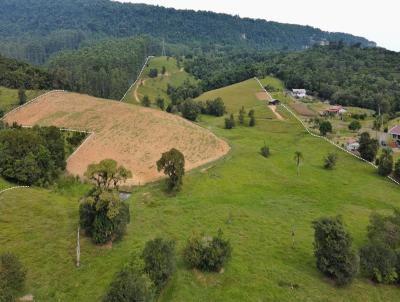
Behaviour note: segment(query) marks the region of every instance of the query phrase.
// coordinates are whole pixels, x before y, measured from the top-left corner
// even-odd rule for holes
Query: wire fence
[[[150,59],[154,57],[155,56],[148,56],[146,59],[144,64],[136,79],[128,89],[125,93],[123,97],[122,97],[120,101],[122,102],[125,98],[126,96],[132,88],[133,86],[134,88],[136,84],[139,80]]]
[[[356,158],[370,165],[376,169],[378,168],[375,164],[364,159],[350,151],[337,144],[326,137],[313,133],[307,126],[302,119],[297,116],[292,110],[288,108],[285,104],[281,103],[282,107],[286,109],[303,127],[306,131],[309,134],[314,137],[322,139],[331,144],[342,151],[347,153]],[[263,90],[263,91],[267,93],[271,100],[273,98],[272,97],[268,91],[265,88],[257,77],[255,77],[255,79]],[[397,180],[390,176],[386,177],[398,185],[400,185],[400,184]]]

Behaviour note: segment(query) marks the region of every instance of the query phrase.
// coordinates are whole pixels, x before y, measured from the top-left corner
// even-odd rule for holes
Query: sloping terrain
[[[122,241],[116,242],[111,250],[96,247],[86,237],[81,238],[81,268],[74,267],[77,218],[78,213],[76,200],[84,193],[74,195],[68,192],[63,195],[43,189],[12,191],[0,195],[0,252],[11,251],[17,254],[28,270],[26,293],[32,293],[37,301],[57,301],[96,302],[101,300],[115,274],[135,255],[140,255],[147,240],[161,237],[175,239],[178,262],[177,271],[158,300],[165,302],[242,301],[361,302],[400,301],[398,286],[374,285],[360,274],[349,287],[337,288],[317,270],[313,253],[313,236],[312,221],[323,216],[342,215],[346,227],[353,238],[354,249],[358,249],[365,241],[369,216],[373,212],[390,213],[400,198],[399,187],[379,176],[374,168],[338,150],[326,142],[308,135],[297,121],[287,115],[284,121],[257,118],[256,127],[238,126],[231,130],[223,129],[224,117],[202,116],[202,124],[230,142],[233,150],[226,159],[217,162],[207,170],[197,170],[185,176],[183,188],[176,196],[165,195],[160,184],[140,187],[129,201],[133,218]],[[188,238],[194,231],[213,235],[222,230],[233,246],[232,258],[221,273],[216,274],[187,269],[182,262],[181,254]],[[250,80],[214,92],[213,97],[222,96],[226,103],[238,108],[243,104],[247,112],[253,105],[253,100],[257,82]],[[323,159],[328,152],[338,152],[339,159],[336,168],[330,171],[323,169]],[[295,151],[301,151],[305,155],[298,176],[293,156]],[[258,153],[265,140],[272,153],[269,158],[264,158]],[[271,110],[264,105],[255,110],[261,116],[272,115]],[[93,130],[104,124],[97,119],[93,124]],[[260,79],[263,85],[272,85],[270,79]],[[271,94],[285,101],[280,92]],[[85,115],[95,109],[88,107]],[[73,95],[66,94],[64,100]],[[64,114],[60,108],[58,115]]]
[[[149,97],[153,106],[157,106],[154,103],[157,97],[164,99],[167,105],[171,101],[169,95],[166,93],[168,85],[175,87],[180,86],[186,81],[193,83],[197,81],[181,67],[179,67],[176,59],[172,57],[154,57],[150,59],[139,80],[128,92],[123,100],[124,101],[130,103],[139,103],[145,95]],[[158,76],[154,78],[149,77],[149,71],[156,68],[158,72]],[[163,67],[165,67],[165,73],[161,74]]]
[[[7,115],[5,121],[10,123],[15,122],[24,125],[54,125],[60,127],[87,130],[95,133],[68,159],[67,170],[72,174],[82,176],[89,164],[107,158],[111,158],[122,164],[133,172],[133,179],[129,180],[129,184],[142,184],[156,179],[162,175],[157,172],[156,163],[162,153],[172,148],[178,149],[185,155],[186,163],[186,169],[191,169],[217,159],[229,151],[229,145],[208,131],[175,115],[138,106],[134,106],[114,101],[109,101],[75,93],[55,92],[42,97],[37,101]]]

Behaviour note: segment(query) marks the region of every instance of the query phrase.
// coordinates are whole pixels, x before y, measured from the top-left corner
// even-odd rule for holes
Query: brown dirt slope
[[[9,123],[16,122],[25,126],[35,125],[64,127],[91,131],[95,133],[68,159],[67,170],[72,174],[82,176],[89,164],[108,158],[112,158],[132,171],[134,176],[128,183],[130,184],[145,183],[155,180],[161,176],[157,171],[156,162],[160,157],[161,153],[173,148],[180,150],[185,156],[186,162],[186,170],[194,168],[219,158],[229,152],[229,145],[209,131],[178,116],[155,110],[114,101],[100,99],[85,95],[65,92],[54,92],[40,98],[36,101],[6,116],[5,121]]]

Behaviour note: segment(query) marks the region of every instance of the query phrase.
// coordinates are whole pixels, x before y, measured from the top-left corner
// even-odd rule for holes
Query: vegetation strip
[[[146,59],[144,64],[136,79],[133,83],[128,89],[125,93],[123,97],[122,97],[120,101],[122,102],[125,98],[129,91],[134,87],[135,87],[136,84],[141,77],[142,74],[148,63],[151,58],[153,58],[153,56],[148,56]]]
[[[281,103],[282,106],[294,117],[298,120],[303,127],[311,136],[322,139],[333,145],[343,151],[367,163],[374,167],[375,169],[379,168],[376,165],[366,160],[347,150],[343,148],[327,138],[316,134],[309,130],[308,128],[300,118],[288,108],[285,104]],[[271,96],[265,88],[257,77],[255,77],[255,79],[263,90],[271,97]],[[387,176],[387,178],[398,185],[400,185],[400,183],[392,177],[391,176]]]

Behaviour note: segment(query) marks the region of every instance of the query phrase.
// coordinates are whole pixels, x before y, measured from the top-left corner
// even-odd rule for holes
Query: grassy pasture
[[[4,87],[0,87],[0,110],[1,110],[5,112],[9,111],[18,106],[18,90],[16,89],[11,89]],[[37,91],[30,90],[26,91],[27,100],[30,100],[38,96],[44,92],[42,91]]]
[[[157,236],[164,236],[177,240],[178,271],[160,297],[160,301],[330,301],[399,301],[400,293],[396,286],[376,286],[359,276],[349,288],[337,289],[316,270],[312,244],[313,240],[311,222],[321,216],[342,215],[346,226],[353,236],[355,249],[364,242],[369,215],[374,211],[387,212],[399,204],[400,194],[399,188],[377,174],[373,168],[335,149],[330,144],[306,134],[299,124],[280,108],[285,121],[273,120],[271,111],[253,96],[258,86],[254,80],[250,80],[209,93],[206,98],[222,96],[230,112],[237,112],[243,104],[247,110],[257,107],[258,120],[255,128],[239,127],[232,130],[223,130],[223,118],[202,116],[201,124],[229,142],[233,149],[225,158],[191,172],[185,177],[183,191],[173,197],[163,194],[163,183],[155,183],[136,189],[130,201],[132,220],[125,238],[109,249],[95,247],[86,238],[82,239],[82,266],[78,269],[74,268],[75,238],[79,194],[59,194],[40,189],[14,191],[0,195],[0,252],[10,250],[18,254],[29,270],[26,293],[33,293],[37,301],[99,301],[113,276],[133,254],[138,256],[146,241]],[[215,234],[220,227],[234,248],[232,258],[222,274],[206,274],[186,269],[181,259],[181,252],[188,236],[194,231]],[[339,155],[338,165],[332,172],[322,169],[322,158],[331,151],[337,151]],[[304,161],[297,177],[293,154],[298,149],[304,154]],[[271,156],[267,160],[257,153],[265,140],[271,151]],[[291,289],[289,284],[297,284],[299,289]],[[294,232],[295,244],[292,248],[292,232]],[[271,81],[266,79],[263,84]]]
[[[137,88],[137,97],[141,100],[145,94],[150,98],[153,107],[157,106],[154,103],[156,98],[160,97],[164,99],[167,105],[170,101],[170,99],[166,92],[167,86],[169,84],[173,86],[181,86],[185,80],[196,81],[193,77],[177,66],[177,62],[175,58],[169,57],[156,57],[151,59],[142,74],[141,79],[128,93],[124,101],[135,104],[138,103],[135,97],[135,91]],[[157,78],[149,78],[149,70],[155,68],[158,70],[159,74]],[[161,72],[163,65],[166,69],[166,73],[162,76]]]

